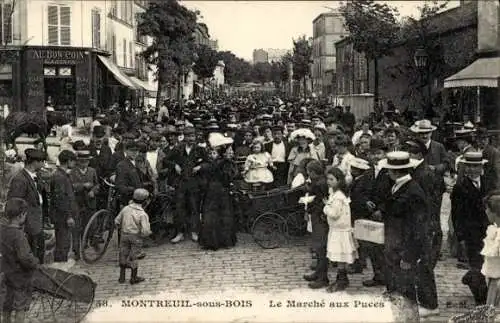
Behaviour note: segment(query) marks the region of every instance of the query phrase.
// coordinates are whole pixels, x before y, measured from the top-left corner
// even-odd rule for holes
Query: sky
[[[199,10],[203,19],[199,20],[207,24],[211,38],[218,40],[219,50],[229,50],[239,57],[251,61],[253,49],[267,48],[291,49],[293,45],[292,40],[302,35],[312,36],[312,21],[321,13],[330,11],[327,7],[334,8],[340,6],[340,1],[223,1],[207,0],[203,1],[181,0],[181,3],[191,10]],[[418,6],[422,5],[425,1],[381,1],[398,8],[401,16],[418,16]],[[458,5],[458,1],[450,1],[448,8]]]

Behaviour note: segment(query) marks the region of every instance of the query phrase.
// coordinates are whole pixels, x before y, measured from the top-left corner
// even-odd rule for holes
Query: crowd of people
[[[312,272],[303,276],[311,289],[325,288],[330,292],[345,290],[349,285],[349,275],[364,273],[369,258],[374,276],[362,283],[364,287],[385,286],[387,295],[398,293],[419,304],[419,314],[424,317],[439,313],[434,270],[442,252],[441,205],[446,188],[445,176],[457,180],[451,191],[451,248],[458,261],[457,265],[469,269],[461,281],[469,286],[477,304],[496,303],[496,292],[493,288],[500,276],[499,267],[500,246],[496,238],[500,207],[497,186],[500,173],[500,152],[490,143],[490,136],[486,130],[469,122],[458,127],[446,138],[447,146],[435,139],[444,137],[430,120],[406,120],[394,109],[386,110],[382,116],[371,115],[359,121],[348,107],[334,107],[305,100],[285,103],[276,97],[268,101],[238,97],[223,104],[197,100],[181,107],[166,101],[158,111],[134,109],[127,103],[117,118],[100,114],[92,125],[90,142],[71,140],[71,135],[65,132],[55,171],[46,176],[47,155],[38,144],[22,153],[7,151],[10,172],[7,176],[8,199],[1,230],[23,227],[33,258],[26,253],[16,254],[5,239],[22,239],[13,233],[2,234],[2,264],[7,290],[14,293],[14,303],[4,307],[4,312],[25,310],[23,299],[29,288],[28,279],[21,285],[15,273],[32,271],[35,263],[43,263],[45,251],[44,229],[54,227],[56,239],[54,261],[67,262],[71,246],[77,260],[82,232],[93,212],[106,207],[108,191],[102,180],[113,179],[118,193],[119,209],[115,222],[120,231],[120,283],[124,283],[126,269],[131,268],[131,285],[145,280],[138,275],[138,260],[144,256],[141,246],[145,242],[150,243],[151,227],[145,205],[160,192],[173,192],[175,211],[172,221],[176,231],[171,243],[180,243],[188,237],[205,249],[215,250],[235,247],[240,226],[238,207],[232,194],[235,188],[248,191],[302,187],[306,195],[304,216],[311,239]],[[383,245],[354,235],[355,230],[363,230],[358,219],[384,225]],[[329,280],[328,269],[337,267],[335,280]],[[11,205],[23,204],[16,213]],[[23,154],[23,165],[18,163]]]

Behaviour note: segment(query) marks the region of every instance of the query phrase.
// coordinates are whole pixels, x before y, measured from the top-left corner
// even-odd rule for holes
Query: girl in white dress
[[[264,184],[268,184],[272,183],[274,179],[272,172],[268,169],[274,167],[271,156],[268,152],[264,151],[262,142],[258,140],[254,140],[251,146],[252,152],[246,159],[243,174],[245,182],[249,184],[254,184],[259,183]]]
[[[338,168],[331,167],[327,171],[327,183],[329,187],[329,198],[324,200],[325,205],[323,211],[326,216],[329,227],[327,246],[327,256],[330,261],[338,263],[338,268],[336,281],[331,284],[327,290],[328,292],[343,291],[349,286],[349,281],[347,275],[347,264],[351,264],[358,258],[357,243],[353,235],[353,230],[351,225],[350,200],[344,193],[345,185],[345,174]]]
[[[484,240],[484,247],[480,253],[484,256],[484,261],[481,272],[487,280],[488,286],[488,291],[487,304],[497,307],[500,303],[500,191],[495,191],[490,194],[486,200],[486,213],[491,224],[488,226]]]

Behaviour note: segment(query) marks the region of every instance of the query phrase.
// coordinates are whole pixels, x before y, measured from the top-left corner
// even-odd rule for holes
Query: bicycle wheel
[[[284,243],[288,240],[288,229],[286,221],[282,216],[277,213],[271,212],[265,212],[257,217],[253,223],[252,231],[252,235],[256,243],[261,247],[265,249],[272,249],[280,247]]]
[[[114,230],[113,215],[108,209],[102,209],[93,214],[85,228],[80,246],[80,255],[84,262],[91,264],[94,263],[103,257],[112,238],[113,232]]]

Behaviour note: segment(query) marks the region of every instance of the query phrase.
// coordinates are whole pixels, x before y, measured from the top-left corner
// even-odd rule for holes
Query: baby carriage
[[[96,284],[90,277],[82,274],[76,274],[53,268],[46,266],[42,266],[35,271],[32,282],[33,286],[32,301],[27,316],[30,321],[43,322],[81,322],[90,310],[93,304],[95,294]]]

